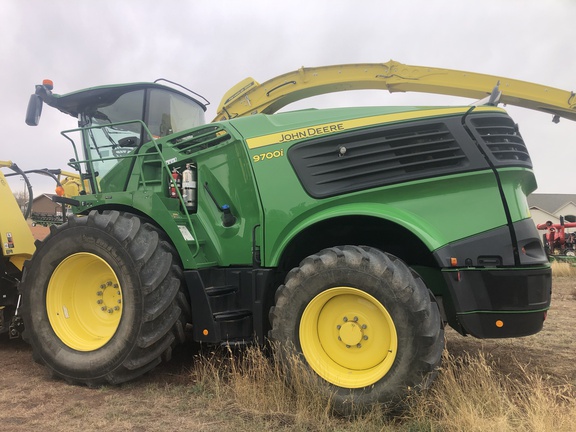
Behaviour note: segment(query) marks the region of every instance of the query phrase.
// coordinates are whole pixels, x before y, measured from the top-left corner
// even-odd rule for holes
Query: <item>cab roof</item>
[[[78,117],[80,113],[90,112],[109,105],[113,103],[124,94],[143,89],[159,89],[178,94],[194,102],[206,111],[206,105],[201,102],[197,99],[185,93],[179,91],[173,88],[156,83],[144,82],[139,83],[134,83],[118,84],[94,87],[73,92],[62,95],[52,94],[43,99],[49,105],[61,111],[74,117]]]

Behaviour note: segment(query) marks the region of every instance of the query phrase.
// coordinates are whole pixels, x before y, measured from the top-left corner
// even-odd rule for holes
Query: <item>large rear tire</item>
[[[364,410],[376,404],[395,404],[403,399],[411,389],[424,388],[430,384],[440,363],[444,345],[444,332],[438,308],[423,281],[398,258],[369,247],[344,246],[326,249],[303,260],[300,266],[290,271],[276,295],[276,304],[271,310],[270,317],[272,324],[270,338],[280,344],[280,358],[291,375],[295,374],[294,356],[301,358],[320,380],[319,389],[331,399],[336,410],[347,414],[356,409]]]
[[[47,366],[56,375],[70,382],[92,386],[125,382],[140,376],[171,356],[172,347],[184,340],[184,325],[190,319],[182,278],[182,270],[174,248],[159,229],[134,215],[116,211],[92,212],[86,217],[73,217],[58,228],[52,227],[49,236],[42,242],[38,242],[36,252],[25,266],[21,285],[22,311],[25,327],[23,338],[31,344],[35,361]]]

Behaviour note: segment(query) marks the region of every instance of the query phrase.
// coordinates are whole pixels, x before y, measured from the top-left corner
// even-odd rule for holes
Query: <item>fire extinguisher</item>
[[[186,164],[186,168],[183,172],[182,178],[183,196],[186,206],[188,210],[195,210],[196,204],[196,189],[197,191],[196,173],[195,168],[191,163]]]
[[[172,174],[172,178],[170,182],[170,190],[169,188],[170,197],[174,198],[178,198],[178,195],[176,189],[181,187],[181,176],[179,172],[178,172],[176,168],[173,168]]]

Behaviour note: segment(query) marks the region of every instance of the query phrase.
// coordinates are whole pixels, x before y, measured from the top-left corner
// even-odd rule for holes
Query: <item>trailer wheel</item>
[[[25,266],[21,288],[25,329],[22,337],[32,345],[34,359],[49,368],[54,374],[71,382],[92,386],[121,383],[138,377],[170,357],[172,347],[183,340],[183,325],[190,320],[182,279],[182,270],[174,249],[160,230],[135,215],[115,211],[93,212],[86,217],[74,217],[59,227],[51,227],[51,232],[45,241],[37,244],[37,251]]]
[[[270,338],[281,345],[280,358],[290,375],[294,375],[294,357],[299,358],[320,378],[319,387],[332,402],[337,412],[348,413],[355,409],[366,409],[375,404],[394,404],[402,400],[411,389],[425,388],[432,382],[444,348],[444,333],[438,308],[422,280],[398,258],[369,247],[344,246],[326,249],[303,260],[299,266],[291,271],[276,295],[276,305],[271,310],[270,317],[272,324]]]

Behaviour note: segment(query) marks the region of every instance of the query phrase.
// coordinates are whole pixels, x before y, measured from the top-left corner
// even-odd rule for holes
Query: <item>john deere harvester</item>
[[[551,271],[525,198],[536,188],[529,152],[516,124],[497,103],[518,105],[575,120],[573,93],[494,76],[390,63],[346,65],[298,70],[261,84],[248,78],[225,94],[214,122],[204,123],[205,102],[199,95],[156,82],[97,87],[62,95],[53,94],[51,83],[36,86],[27,115],[27,124],[37,125],[43,102],[79,120],[78,128],[63,132],[73,146],[71,165],[83,179],[78,196],[58,198],[77,214],[51,231],[25,266],[21,288],[25,338],[32,346],[35,359],[68,381],[92,386],[125,382],[146,373],[166,358],[191,328],[191,338],[201,343],[236,345],[273,342],[286,368],[293,367],[292,356],[300,359],[318,379],[318,390],[332,396],[337,409],[398,401],[411,390],[429,385],[441,361],[445,324],[462,334],[482,338],[504,338],[530,335],[541,330],[550,303]],[[365,88],[440,93],[482,99],[471,106],[429,107],[363,107],[276,112],[290,102],[326,92]]]

